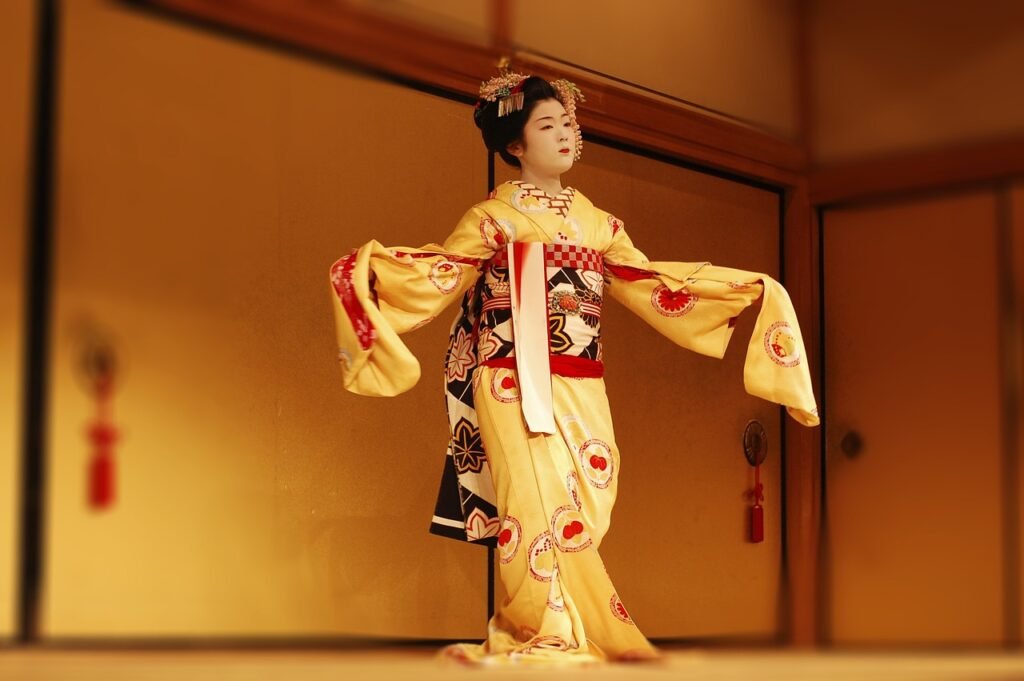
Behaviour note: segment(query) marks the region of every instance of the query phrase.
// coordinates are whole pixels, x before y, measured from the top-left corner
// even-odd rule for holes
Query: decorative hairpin
[[[575,137],[575,145],[574,160],[580,160],[582,153],[582,133],[576,117],[576,103],[586,101],[584,96],[577,85],[567,79],[561,78],[550,83],[555,90],[570,119]]]
[[[501,117],[522,109],[524,104],[524,95],[521,89],[523,83],[528,76],[503,69],[503,72],[482,83],[480,89],[480,101],[498,102],[498,116]]]

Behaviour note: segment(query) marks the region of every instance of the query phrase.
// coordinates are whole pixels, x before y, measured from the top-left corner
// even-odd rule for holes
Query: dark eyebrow
[[[536,122],[542,121],[547,119],[554,120],[554,117],[550,116],[546,116],[536,119]],[[563,112],[562,117],[568,117],[568,113],[564,113]]]

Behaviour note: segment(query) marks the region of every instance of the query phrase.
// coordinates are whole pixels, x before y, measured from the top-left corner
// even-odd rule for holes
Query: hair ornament
[[[482,83],[479,91],[480,101],[477,106],[482,106],[483,101],[498,102],[498,116],[501,117],[522,109],[524,104],[524,95],[521,90],[522,84],[528,76],[510,71],[507,59],[503,59],[499,66],[501,73]]]
[[[566,79],[562,78],[550,82],[564,108],[569,116],[575,137],[575,147],[574,160],[580,160],[582,153],[582,133],[576,117],[576,103],[586,101],[583,94],[577,85]]]
[[[474,118],[480,120],[488,103],[498,102],[497,116],[502,117],[523,109],[525,95],[521,88],[529,76],[511,71],[509,57],[502,57],[497,64],[499,74],[481,83],[478,100],[474,112]],[[582,153],[582,133],[576,117],[577,103],[586,101],[584,95],[576,84],[564,78],[560,78],[549,82],[555,92],[556,96],[568,114],[575,138],[574,160],[580,160]]]

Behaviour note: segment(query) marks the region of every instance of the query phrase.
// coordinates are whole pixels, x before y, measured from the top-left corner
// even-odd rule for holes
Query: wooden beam
[[[502,51],[492,46],[474,44],[338,2],[307,0],[133,0],[137,3],[229,30],[260,37],[315,54],[330,56],[465,97],[476,97],[480,82],[494,73]],[[747,126],[694,111],[679,103],[623,87],[588,74],[570,75],[586,94],[588,100],[579,113],[585,134],[595,135],[782,187],[797,183],[806,167],[806,156],[798,145]],[[522,55],[512,55],[515,68],[551,78],[567,74]],[[504,17],[505,26],[495,26],[494,40],[511,42],[509,16]]]
[[[429,85],[463,96],[476,96],[482,75],[494,71],[498,53],[491,48],[445,37],[431,31],[375,14],[355,9],[343,3],[330,3],[313,0],[132,0],[135,4],[157,8],[184,19],[196,21],[243,35],[261,38],[314,55],[343,59],[357,65]]]
[[[496,50],[502,52],[510,50],[512,45],[512,32],[513,0],[492,0],[490,5],[491,15],[492,47]]]
[[[795,71],[797,126],[797,141],[805,151],[807,159],[815,158],[816,110],[814,99],[814,72],[811,52],[813,48],[813,22],[814,2],[810,0],[798,0],[796,7]]]
[[[972,145],[895,155],[831,165],[812,171],[809,176],[811,202],[815,205],[835,204],[890,195],[897,195],[962,185],[978,184],[1013,177],[1024,177],[1024,136],[1009,139],[980,142]]]

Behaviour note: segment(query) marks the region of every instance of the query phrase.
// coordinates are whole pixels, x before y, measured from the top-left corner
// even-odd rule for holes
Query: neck
[[[529,168],[525,167],[521,169],[520,180],[526,182],[535,186],[552,196],[557,196],[563,189],[560,179],[560,175],[546,175],[538,173]]]

